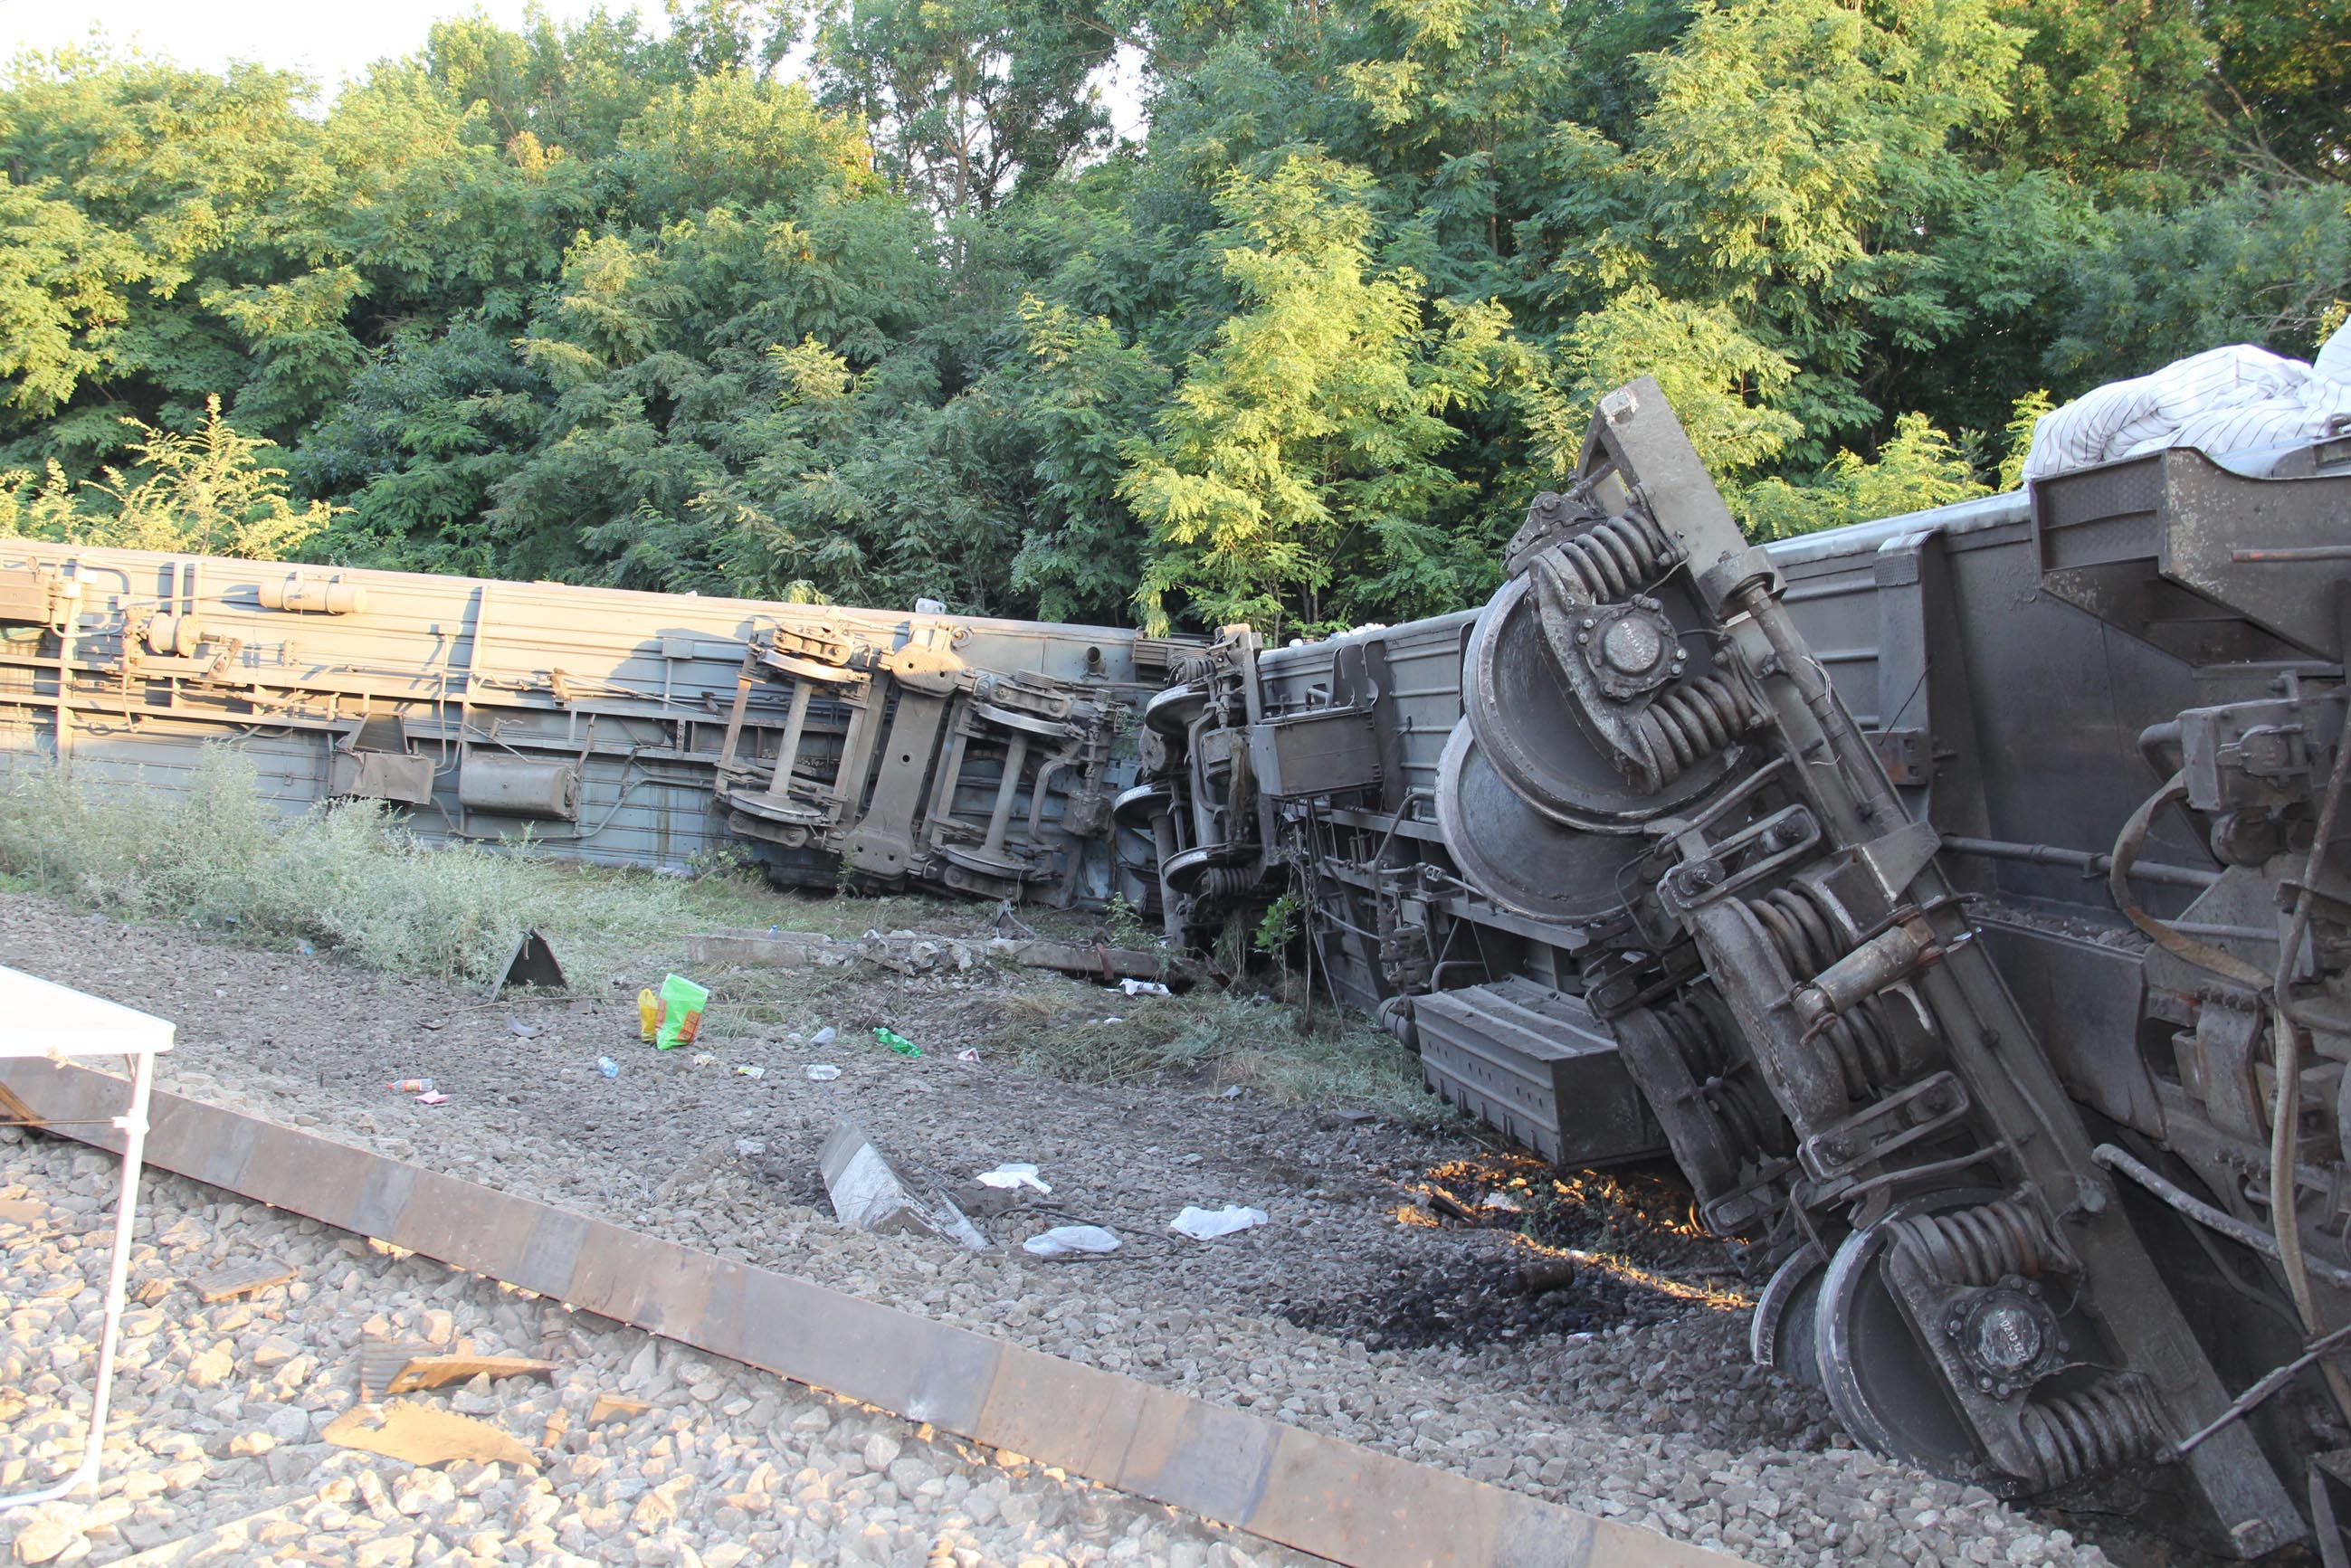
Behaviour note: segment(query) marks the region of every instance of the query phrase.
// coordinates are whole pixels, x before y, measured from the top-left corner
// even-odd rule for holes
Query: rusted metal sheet
[[[1355,1568],[1736,1568],[1736,1558],[980,1335],[219,1107],[158,1092],[146,1151],[151,1163],[244,1195],[918,1420]],[[114,1105],[120,1082],[89,1069],[10,1061],[0,1078],[47,1121],[77,1124]],[[107,1126],[73,1126],[74,1136],[110,1148],[118,1136]]]

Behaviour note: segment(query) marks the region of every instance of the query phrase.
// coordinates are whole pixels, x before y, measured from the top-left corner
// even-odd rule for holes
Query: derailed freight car
[[[759,860],[776,881],[830,888],[849,882],[1063,904],[1102,904],[1113,874],[1109,803],[1134,776],[1134,715],[1188,645],[1122,630],[849,607],[802,605],[231,559],[0,539],[0,772],[64,765],[80,780],[178,788],[207,743],[234,740],[254,762],[263,790],[289,812],[328,800],[380,800],[427,840],[528,841],[548,853],[674,871],[719,851]]]
[[[1230,633],[1145,709],[1144,778],[1113,810],[1159,847],[1158,890],[1169,934],[1190,941],[1280,887],[1301,889],[1318,976],[1419,1047],[1430,1085],[1552,1159],[1584,1164],[1670,1153],[1712,1229],[1748,1239],[1770,1273],[1754,1322],[1757,1358],[1821,1385],[1853,1437],[1876,1450],[2012,1495],[2088,1494],[2096,1506],[2179,1505],[2213,1549],[2252,1558],[2304,1536],[2304,1511],[2325,1515],[2345,1414],[2306,1345],[2351,1319],[2351,879],[2343,664],[2351,600],[2351,440],[2230,460],[2175,450],[2047,480],[2033,491],[1758,549],[1745,542],[1652,381],[1604,398],[1573,486],[1537,499],[1484,609],[1273,650]]]

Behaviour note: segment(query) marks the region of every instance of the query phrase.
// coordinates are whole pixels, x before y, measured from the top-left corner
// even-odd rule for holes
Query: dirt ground
[[[1502,1157],[1434,1107],[1404,1122],[1353,1105],[1287,1105],[1210,1072],[1171,1082],[1092,1086],[1019,1071],[1022,1033],[1196,1005],[988,967],[911,977],[875,969],[698,974],[720,1003],[698,1048],[659,1053],[639,1042],[634,992],[680,959],[656,951],[602,995],[485,1003],[439,982],[390,978],[316,956],[231,945],[183,927],[124,925],[17,894],[0,896],[0,961],[176,1019],[181,1030],[162,1085],[981,1330],[1772,1563],[2104,1561],[2064,1528],[1851,1448],[1816,1396],[1746,1364],[1744,1303],[1720,1246],[1687,1237],[1670,1184],[1593,1177],[1558,1186],[1541,1167]],[[854,1234],[833,1220],[815,1167],[820,1145],[847,1117],[907,1169],[969,1197],[992,1249],[977,1254],[939,1238]],[[1545,1239],[1590,1250],[1562,1288],[1530,1291],[1527,1266],[1547,1260],[1513,1227],[1465,1225],[1426,1207],[1432,1185],[1474,1207],[1491,1189],[1540,1209]],[[1103,1260],[1043,1262],[1019,1244],[1049,1226],[1106,1226],[1123,1244]],[[1053,1190],[987,1213],[968,1177],[1005,1161],[1032,1161]],[[1266,1226],[1205,1244],[1167,1228],[1181,1207],[1262,1208]],[[885,1022],[923,1048],[911,1061],[873,1042],[871,1025]],[[387,1085],[429,1076],[448,1102],[427,1106]],[[1291,1028],[1286,1009],[1262,1005],[1268,1032]]]

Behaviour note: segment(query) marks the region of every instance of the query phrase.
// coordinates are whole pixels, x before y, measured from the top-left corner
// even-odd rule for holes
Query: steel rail
[[[1354,1568],[1740,1568],[1741,1559],[1016,1345],[218,1106],[156,1092],[145,1151],[147,1163],[886,1410]],[[0,1064],[0,1085],[58,1127],[96,1114],[121,1092],[121,1080],[89,1069],[28,1061]],[[120,1147],[112,1130],[83,1126],[68,1134],[101,1148]]]

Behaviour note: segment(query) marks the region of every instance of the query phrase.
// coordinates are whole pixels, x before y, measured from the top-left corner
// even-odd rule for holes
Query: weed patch
[[[189,924],[250,944],[284,948],[299,941],[374,969],[478,983],[490,980],[526,925],[547,934],[578,990],[596,995],[615,979],[649,984],[664,967],[685,968],[688,938],[698,930],[775,926],[845,937],[909,928],[977,937],[988,929],[987,907],[917,896],[811,895],[776,891],[724,860],[695,880],[557,861],[528,843],[426,845],[379,802],[331,801],[288,818],[262,796],[252,763],[231,747],[209,747],[183,788],[78,787],[52,769],[22,769],[0,784],[0,891],[37,891],[129,918]],[[1029,971],[993,971],[991,979],[955,990],[887,984],[871,969],[742,971],[697,974],[715,992],[704,1030],[715,1039],[765,1037],[831,1020],[854,1042],[874,1023],[914,1029],[935,1046],[970,1044],[1020,1070],[1099,1084],[1155,1080],[1197,1090],[1242,1085],[1280,1102],[1359,1109],[1413,1122],[1447,1114],[1422,1088],[1416,1057],[1389,1036],[1324,1009],[1310,1030],[1290,1006],[1205,987],[1180,997],[1117,997],[1091,983]],[[1099,940],[1081,916],[1022,912],[1061,936]]]

